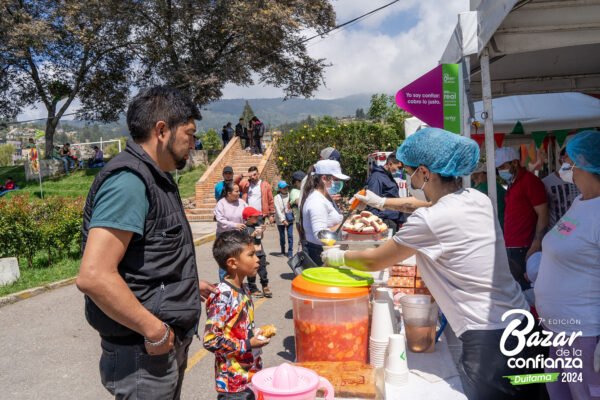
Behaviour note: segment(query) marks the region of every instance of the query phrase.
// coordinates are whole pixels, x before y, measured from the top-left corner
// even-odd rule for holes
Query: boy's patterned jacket
[[[262,359],[257,355],[261,352],[256,350],[254,355],[250,345],[250,340],[253,336],[254,324],[254,306],[246,284],[242,289],[235,287],[225,280],[217,285],[217,292],[210,295],[206,302],[207,318],[204,336],[204,347],[215,354],[215,366],[216,388],[217,392],[239,392],[245,390],[253,375],[262,369]]]

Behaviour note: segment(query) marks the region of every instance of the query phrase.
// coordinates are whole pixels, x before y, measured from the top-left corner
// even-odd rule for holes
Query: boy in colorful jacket
[[[216,292],[210,295],[206,302],[207,318],[204,336],[204,347],[215,354],[215,367],[216,389],[218,393],[218,400],[234,399],[251,400],[255,398],[253,392],[247,387],[253,375],[262,369],[262,362],[259,349],[269,343],[270,340],[259,335],[255,336],[254,307],[249,290],[243,282],[245,277],[257,275],[259,264],[252,238],[244,232],[236,231],[229,231],[221,234],[215,241],[213,248],[213,255],[220,268],[227,270],[225,278],[217,287]]]

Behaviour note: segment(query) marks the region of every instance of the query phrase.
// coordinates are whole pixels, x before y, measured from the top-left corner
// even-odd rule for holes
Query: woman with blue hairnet
[[[505,320],[502,315],[514,309],[520,318],[527,315],[528,306],[520,288],[510,272],[501,229],[490,199],[484,194],[474,189],[463,189],[458,178],[472,173],[479,160],[479,147],[474,141],[441,129],[428,128],[419,131],[407,138],[397,151],[397,158],[404,164],[407,177],[407,185],[411,194],[429,207],[421,207],[411,214],[392,240],[377,248],[359,251],[328,250],[322,254],[327,264],[333,266],[346,266],[371,271],[383,269],[414,255],[423,279],[463,346],[458,370],[468,399],[534,399],[543,385],[526,385],[514,386],[503,376],[542,371],[508,367],[508,359],[499,348],[504,330],[512,319],[519,330],[525,329],[526,318],[521,322],[512,317]],[[370,193],[363,197],[357,197],[371,206],[382,208],[392,207],[403,208],[406,204],[400,199],[382,199]],[[535,357],[538,350],[526,347],[517,357]],[[512,334],[507,340],[505,348],[514,349],[518,341]]]
[[[565,349],[582,360],[582,368],[570,369],[546,368],[546,373],[574,373],[573,382],[558,381],[546,384],[551,399],[600,399],[600,192],[600,131],[585,131],[576,135],[567,143],[565,162],[559,171],[561,179],[569,183],[574,183],[581,193],[573,202],[571,206],[552,229],[544,237],[542,243],[542,257],[534,289],[537,309],[544,329],[557,333],[564,332],[568,335],[580,332],[581,336],[567,346],[551,347],[549,357],[555,359],[565,357]]]

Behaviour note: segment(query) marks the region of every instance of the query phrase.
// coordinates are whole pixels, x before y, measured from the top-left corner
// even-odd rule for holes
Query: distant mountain
[[[215,129],[219,130],[228,122],[232,122],[235,126],[243,111],[245,103],[247,100],[258,118],[269,127],[274,127],[287,122],[293,122],[302,120],[310,116],[314,117],[327,116],[337,117],[354,116],[357,109],[362,108],[367,111],[370,103],[371,95],[367,94],[360,94],[341,98],[328,100],[318,99],[292,99],[284,101],[283,98],[263,99],[224,99],[209,104],[202,108],[203,120],[198,124],[201,130]]]
[[[224,99],[205,105],[201,110],[203,118],[198,125],[199,131],[205,131],[212,128],[220,132],[221,128],[228,122],[237,123],[243,111],[245,102],[248,101],[256,116],[265,123],[268,128],[276,127],[282,124],[304,120],[309,116],[314,117],[330,116],[337,117],[355,116],[356,110],[361,107],[367,113],[370,104],[371,94],[359,94],[341,98],[328,100],[318,99],[292,99],[284,101],[283,98],[261,99]],[[125,115],[122,113],[118,121],[107,124],[99,124],[94,122],[79,120],[62,120],[60,128],[69,131],[75,130],[79,132],[80,139],[95,139],[101,136],[105,139],[127,136],[128,132]],[[43,124],[32,124],[43,130]]]

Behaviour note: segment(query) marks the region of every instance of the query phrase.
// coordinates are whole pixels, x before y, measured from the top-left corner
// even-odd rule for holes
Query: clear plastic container
[[[369,307],[369,286],[373,281],[368,274],[354,272],[361,275],[349,276],[347,272],[342,272],[353,286],[339,286],[345,284],[333,279],[329,284],[327,279],[318,283],[303,274],[296,277],[292,283],[291,300],[292,298],[296,344],[296,362],[319,361],[358,361],[368,363]],[[319,274],[318,270],[332,270],[332,268],[316,268],[304,271],[311,275]]]

